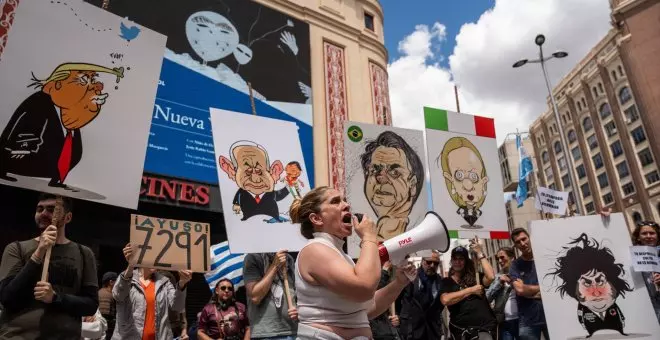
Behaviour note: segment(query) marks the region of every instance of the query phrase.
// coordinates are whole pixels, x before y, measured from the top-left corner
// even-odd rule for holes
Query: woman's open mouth
[[[343,214],[342,218],[342,222],[346,225],[352,226],[352,217],[353,215],[349,212],[347,212]]]

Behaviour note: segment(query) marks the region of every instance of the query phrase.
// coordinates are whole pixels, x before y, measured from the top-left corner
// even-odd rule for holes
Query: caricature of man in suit
[[[275,160],[271,164],[267,152],[263,146],[250,141],[237,141],[230,148],[231,160],[221,155],[219,159],[221,169],[228,175],[231,180],[236,182],[239,188],[233,199],[233,211],[237,214],[243,213],[242,222],[256,215],[264,215],[272,217],[263,221],[269,223],[281,223],[289,220],[280,216],[277,202],[283,199],[290,193],[286,186],[276,191],[275,184],[279,179],[284,169],[281,161]]]
[[[118,80],[123,77],[123,68],[110,69],[97,65],[81,63],[66,63],[58,66],[48,78],[41,80],[33,77],[34,82],[30,85],[38,89],[18,106],[0,136],[0,179],[13,182],[17,180],[7,173],[25,176],[50,178],[49,186],[67,188],[64,182],[69,172],[78,164],[82,157],[83,149],[80,129],[88,124],[97,117],[108,96],[108,93],[102,93],[105,84],[97,80],[99,72],[114,74]]]

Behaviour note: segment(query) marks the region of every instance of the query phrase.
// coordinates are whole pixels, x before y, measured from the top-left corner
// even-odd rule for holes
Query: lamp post
[[[575,166],[569,151],[563,127],[561,123],[559,112],[556,101],[552,92],[545,65],[545,62],[554,58],[563,58],[568,56],[568,52],[560,51],[554,53],[548,57],[544,57],[542,47],[545,41],[545,36],[540,34],[535,37],[535,42],[539,47],[539,58],[531,60],[525,59],[520,60],[513,64],[513,68],[517,68],[523,66],[528,63],[540,63],[548,93],[550,97],[552,105],[560,136],[560,140],[564,155],[567,161],[569,167],[567,171],[569,175],[570,183],[576,205],[576,209],[579,214],[584,215],[582,209],[582,199],[577,189],[578,182],[574,173]]]

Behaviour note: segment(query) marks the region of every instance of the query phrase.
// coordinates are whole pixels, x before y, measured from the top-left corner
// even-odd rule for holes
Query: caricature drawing
[[[479,150],[467,139],[463,137],[453,137],[446,142],[438,160],[444,176],[447,189],[453,202],[458,206],[457,213],[468,223],[460,227],[471,229],[479,229],[484,227],[475,224],[483,212],[480,209],[484,203],[487,195],[487,184],[488,180],[485,164]]]
[[[281,161],[276,160],[271,163],[266,148],[254,142],[242,140],[230,145],[230,159],[223,156],[219,157],[220,168],[240,187],[233,198],[233,210],[235,214],[243,214],[242,222],[256,215],[266,215],[272,218],[263,220],[268,223],[277,223],[288,222],[286,218],[280,216],[277,202],[288,196],[290,190],[287,186],[275,191],[275,184],[279,179],[284,169]]]
[[[286,185],[294,199],[302,199],[302,192],[301,188],[304,187],[304,184],[299,178],[302,172],[302,169],[299,162],[295,161],[291,161],[286,165],[285,170],[286,176],[280,181]]]
[[[424,169],[422,161],[415,151],[402,137],[391,131],[384,131],[377,138],[366,143],[364,151],[360,156],[363,174],[365,178],[364,183],[364,194],[372,209],[377,216],[377,234],[380,241],[387,240],[404,232],[409,224],[409,215],[422,190],[424,183]]]
[[[103,93],[104,83],[98,80],[99,73],[108,73],[116,76],[116,81],[124,77],[124,67],[111,69],[99,65],[84,63],[65,63],[56,67],[46,79],[39,79],[33,76],[31,87],[35,87],[38,91],[32,94],[18,106],[0,136],[0,179],[13,182],[17,180],[8,173],[25,176],[50,178],[49,186],[70,189],[64,183],[71,170],[81,161],[83,154],[83,145],[81,129],[97,117],[109,94]]]
[[[577,312],[578,320],[587,333],[587,338],[591,337],[595,332],[602,330],[614,330],[623,335],[628,335],[624,332],[625,324],[625,318],[623,313],[616,303],[618,297],[625,298],[625,293],[634,291],[622,276],[626,273],[622,264],[617,263],[611,250],[607,247],[603,247],[594,239],[583,233],[563,247],[565,254],[557,258],[553,270],[545,275],[559,279],[561,283],[556,289],[562,298],[567,295],[578,301]]]

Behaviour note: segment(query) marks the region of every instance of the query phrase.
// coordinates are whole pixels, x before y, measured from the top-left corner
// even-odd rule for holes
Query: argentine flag
[[[231,254],[229,250],[228,241],[227,241],[211,246],[210,250],[212,259],[211,270],[204,275],[209,287],[212,292],[219,280],[225,278],[230,279],[234,285],[236,289],[244,284],[243,275],[243,260],[246,254]]]
[[[519,134],[516,137],[516,144],[519,155],[519,180],[516,192],[516,198],[518,205],[518,207],[522,207],[524,202],[528,196],[528,176],[533,173],[533,168],[532,161],[529,155],[526,151],[522,143],[522,140]]]

